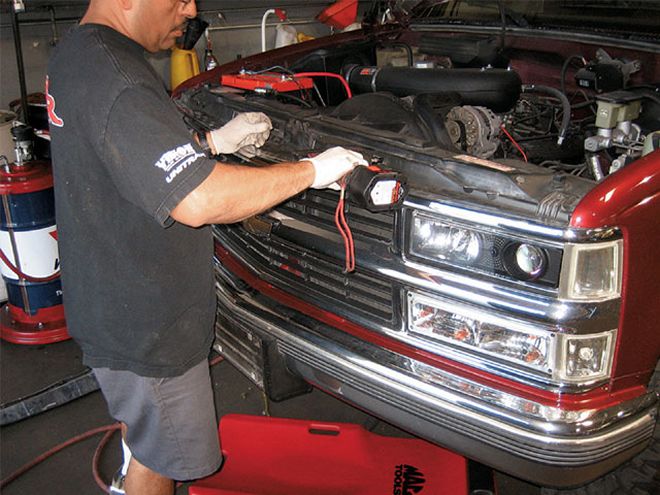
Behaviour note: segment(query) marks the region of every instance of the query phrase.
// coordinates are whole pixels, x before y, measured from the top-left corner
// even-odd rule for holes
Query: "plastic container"
[[[174,46],[172,50],[170,61],[170,88],[173,90],[182,83],[192,77],[200,73],[199,59],[194,48],[186,50]]]
[[[296,29],[294,26],[287,24],[281,24],[281,23],[276,26],[276,33],[275,48],[278,48],[290,45],[298,42],[297,35],[298,34]]]

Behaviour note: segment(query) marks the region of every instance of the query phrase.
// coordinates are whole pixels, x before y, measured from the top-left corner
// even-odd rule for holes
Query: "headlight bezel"
[[[405,230],[404,257],[440,267],[447,266],[511,281],[545,290],[557,290],[559,285],[563,251],[560,243],[527,238],[497,231],[481,225],[470,224],[415,208],[409,208],[405,215]],[[462,262],[458,259],[442,259],[423,252],[416,245],[416,231],[420,229],[418,223],[424,221],[443,224],[449,229],[460,229],[472,233],[481,240],[480,254],[472,263]],[[528,245],[540,250],[545,260],[542,274],[531,276],[517,268],[511,254],[522,245]]]
[[[401,249],[403,260],[418,272],[422,283],[406,287],[403,292],[415,291],[442,299],[449,296],[451,300],[463,303],[482,312],[499,311],[503,316],[529,323],[552,332],[554,326],[556,337],[555,352],[548,370],[534,370],[500,356],[494,358],[450,342],[434,341],[430,337],[408,331],[408,320],[404,326],[403,339],[412,345],[483,370],[546,389],[584,391],[600,386],[611,378],[618,331],[617,318],[608,315],[619,307],[623,272],[624,236],[616,226],[593,229],[585,229],[557,226],[462,207],[455,203],[418,200],[410,197],[402,214]],[[425,218],[440,224],[457,226],[505,239],[509,250],[500,250],[502,266],[508,263],[508,270],[505,275],[444,259],[435,258],[416,249],[414,230],[420,226],[414,223],[416,218]],[[604,297],[575,297],[566,290],[566,270],[578,263],[576,254],[600,249],[615,245],[616,261],[609,263],[601,253],[582,261],[583,266],[592,266],[599,275],[584,278],[592,286],[601,287],[611,272],[617,290]],[[490,304],[482,306],[483,300],[476,296],[463,299],[460,290],[448,290],[440,283],[436,295],[433,283],[426,283],[426,271],[430,281],[447,279],[460,280],[464,287],[471,286],[471,279],[487,299],[491,290],[516,298],[526,293],[534,300],[548,298],[549,312],[543,306],[526,309],[519,308],[510,315],[497,296]],[[554,284],[548,284],[517,268],[514,252],[525,244],[544,249],[543,253],[550,252],[553,256],[541,261],[554,267]],[[607,358],[602,362],[598,362],[583,375],[566,373],[566,359],[560,360],[561,353],[566,354],[566,347],[573,338],[591,347],[585,356],[593,352]],[[581,317],[588,314],[588,321],[582,321]],[[410,315],[407,308],[404,313],[409,319]],[[523,265],[530,265],[528,258]],[[583,339],[595,339],[592,343]]]

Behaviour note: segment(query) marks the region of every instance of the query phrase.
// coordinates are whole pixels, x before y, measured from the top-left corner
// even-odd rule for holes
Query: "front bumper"
[[[652,436],[657,414],[657,400],[654,394],[648,394],[604,410],[563,411],[531,402],[521,405],[517,397],[449,373],[357,338],[284,306],[247,287],[223,267],[218,267],[216,274],[219,313],[222,317],[218,330],[241,329],[275,340],[279,353],[284,355],[289,369],[313,385],[412,433],[497,469],[541,485],[554,486],[572,486],[585,483],[606,473],[645,448]]]

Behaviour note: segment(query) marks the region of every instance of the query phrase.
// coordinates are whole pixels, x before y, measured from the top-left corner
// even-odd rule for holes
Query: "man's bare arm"
[[[309,187],[314,182],[315,170],[311,162],[305,160],[297,163],[283,163],[259,168],[221,163],[217,163],[212,173],[197,188],[187,195],[171,213],[171,217],[178,222],[194,227],[216,223],[234,223],[266,210]]]

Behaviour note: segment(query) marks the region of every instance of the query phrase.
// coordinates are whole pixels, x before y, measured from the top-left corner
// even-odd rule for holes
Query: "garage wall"
[[[290,22],[298,31],[316,37],[331,34],[330,28],[314,20],[315,16],[333,2],[316,0],[274,2],[251,0],[198,0],[199,15],[210,24],[209,34],[215,55],[221,63],[259,52],[261,48],[260,21],[266,9],[277,7],[286,10]],[[27,11],[19,15],[26,84],[28,93],[43,91],[43,84],[48,59],[53,48],[61,37],[78,22],[88,5],[88,1],[62,0],[24,0]],[[0,108],[9,108],[9,102],[20,97],[20,91],[9,7],[9,1],[2,0],[0,23]],[[151,56],[151,61],[167,83],[169,79],[169,57],[167,53]],[[269,48],[274,48],[276,32],[275,26],[279,19],[272,15],[268,20],[266,43]],[[201,64],[205,44],[203,37],[196,45]],[[372,2],[361,1],[359,19]]]

